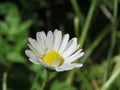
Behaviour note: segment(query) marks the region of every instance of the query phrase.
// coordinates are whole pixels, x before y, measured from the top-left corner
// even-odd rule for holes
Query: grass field
[[[2,0],[0,3],[0,90],[120,90],[120,31],[120,0]],[[85,53],[83,57],[76,61],[79,63],[83,63],[83,67],[75,69],[69,71],[59,72],[54,71],[48,75],[46,72],[46,68],[39,64],[34,64],[30,62],[25,54],[25,50],[28,49],[27,42],[28,44],[28,37],[35,38],[37,32],[41,31],[48,32],[49,30],[54,31],[56,28],[62,31],[63,35],[67,33],[70,34],[70,38],[77,37],[78,42]],[[41,89],[42,86],[45,89]]]

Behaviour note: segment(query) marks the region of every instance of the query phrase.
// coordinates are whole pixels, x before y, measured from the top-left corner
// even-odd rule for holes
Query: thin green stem
[[[70,85],[71,85],[74,77],[75,71],[76,70],[71,70],[73,71],[70,71],[69,75],[66,81],[67,84]]]
[[[87,18],[84,26],[83,29],[81,37],[79,40],[81,41],[79,41],[81,46],[81,49],[83,45],[88,31],[92,17],[96,6],[96,2],[98,2],[96,0],[92,0],[90,8],[88,12]],[[70,73],[68,78],[67,79],[68,86],[69,84],[70,86],[73,80],[75,71],[73,69]],[[76,0],[71,0],[73,4],[74,3],[75,3]],[[77,4],[77,6],[78,6],[78,5]],[[77,8],[76,7],[76,9],[77,9]]]
[[[87,18],[82,31],[81,36],[79,40],[79,42],[81,46],[81,49],[83,47],[86,37],[88,30],[89,29],[92,18],[96,5],[97,0],[92,0],[92,1],[89,11],[87,15]]]
[[[79,21],[78,17],[75,17],[74,19],[74,23],[75,35],[78,39],[79,36]]]
[[[115,23],[117,17],[118,9],[118,0],[114,0],[114,4],[113,11],[114,11],[113,14],[114,20],[113,18],[113,23]]]
[[[106,70],[104,78],[104,82],[106,82],[106,80],[107,80],[109,76],[108,77],[109,73],[109,72],[111,68],[111,60],[113,53],[116,41],[116,24],[117,20],[116,22],[117,15],[118,5],[118,0],[114,0],[113,13],[114,18],[113,18],[112,23],[111,27],[112,25],[111,32],[111,42],[110,47],[107,58],[107,63]]]
[[[71,0],[71,3],[75,12],[78,17],[80,21],[81,26],[83,26],[84,22],[84,18],[82,14],[78,4],[77,1],[78,0]]]
[[[48,80],[50,75],[49,76],[50,72],[49,70],[46,70],[46,75],[44,79],[40,88],[40,90],[44,90]]]
[[[114,49],[115,45],[116,37],[116,31],[113,29],[112,28],[111,35],[111,40],[110,47],[107,58],[107,65],[104,79],[104,83],[107,79],[109,74],[109,72],[111,68],[111,60]]]
[[[110,27],[111,29],[110,25],[112,24],[108,24],[99,35],[100,36],[96,37],[95,41],[86,49],[86,52],[84,56],[81,60],[81,64],[82,62],[84,64],[93,51],[101,41],[110,31]],[[74,72],[76,71],[72,70],[70,73],[70,75],[68,79],[67,78],[67,83],[70,85],[72,82],[74,76]]]
[[[120,68],[117,70],[116,71],[108,80],[102,87],[101,90],[108,90],[108,89],[115,80],[120,74]]]
[[[39,79],[39,73],[36,74],[38,75],[36,75],[31,87],[30,90],[34,90],[36,87],[37,80]]]
[[[5,71],[3,74],[3,85],[2,90],[7,90],[7,73]]]
[[[101,41],[110,31],[110,27],[111,29],[110,25],[112,24],[108,24],[96,38],[94,41],[95,42],[91,42],[93,43],[86,49],[86,52],[84,56],[81,60],[81,63],[85,63],[88,58],[92,53],[93,51]]]

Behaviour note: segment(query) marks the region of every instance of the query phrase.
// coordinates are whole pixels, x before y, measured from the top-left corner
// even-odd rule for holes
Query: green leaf
[[[7,55],[7,59],[12,62],[15,63],[25,63],[26,62],[24,58],[21,54],[14,52],[9,52]]]
[[[115,62],[115,66],[114,67],[111,75],[113,75],[120,67],[120,55],[118,55],[113,58],[113,59]]]
[[[77,90],[72,86],[70,86],[65,83],[66,82],[61,82],[55,81],[52,85],[50,89],[51,90]]]
[[[15,5],[11,5],[8,11],[8,13],[7,13],[5,18],[6,22],[10,24],[10,26],[18,26],[20,23],[20,14],[17,7]]]
[[[33,20],[28,20],[24,22],[20,25],[19,30],[17,33],[20,34],[18,33],[22,33],[29,29],[30,25],[31,26],[33,22]]]
[[[6,22],[0,21],[0,34],[3,35],[7,35],[8,34],[8,30],[9,28]]]

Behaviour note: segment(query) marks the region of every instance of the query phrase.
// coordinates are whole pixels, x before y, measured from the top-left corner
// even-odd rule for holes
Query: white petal
[[[75,38],[71,40],[70,45],[66,51],[62,54],[63,57],[67,57],[73,53],[77,46],[77,39]]]
[[[47,42],[46,44],[47,40],[47,37],[45,33],[45,32],[42,31],[42,37],[44,41],[45,49],[46,51],[47,48],[47,44],[46,46]]]
[[[68,64],[63,64],[63,65],[57,68],[56,69],[57,72],[66,71],[66,70],[70,70],[74,68],[79,68],[83,66],[83,64],[71,63],[66,63]]]
[[[80,53],[75,56],[70,57],[63,62],[65,63],[69,63],[73,62],[84,55],[84,52],[82,52]]]
[[[77,38],[72,38],[67,44],[67,45],[63,53],[67,50],[68,50],[68,47],[69,49],[72,43],[73,45],[73,42],[77,41]]]
[[[36,56],[33,52],[29,50],[25,50],[25,54],[29,57],[35,59],[36,59]]]
[[[54,39],[55,39],[54,43],[53,50],[58,51],[60,47],[61,43],[62,34],[61,31],[57,31],[57,29],[54,33]]]
[[[60,55],[62,53],[63,53],[67,45],[69,38],[69,34],[65,34],[63,37],[63,38],[60,49],[59,50]]]
[[[52,51],[54,39],[53,36],[52,31],[49,31],[47,34],[47,40],[46,44],[47,42],[48,51],[47,51],[48,53],[51,49]]]
[[[30,61],[35,64],[40,64],[40,63],[35,61],[34,59],[30,58],[29,57],[29,61]]]
[[[44,56],[42,54],[38,52],[39,51],[35,49],[32,45],[28,44],[28,46],[37,56],[42,58]]]
[[[41,38],[42,34],[41,32],[37,32],[36,35],[37,42],[39,46],[42,53],[43,55],[44,51],[44,50],[42,46],[43,45],[42,42],[44,40],[40,40],[43,38]]]
[[[66,60],[75,56],[79,54],[82,50],[81,48],[80,50],[79,50],[75,52],[70,56],[66,58],[67,57],[61,57]]]
[[[39,64],[41,63],[37,60],[36,56],[37,57],[32,51],[28,50],[26,50],[25,53],[29,58],[29,59],[32,63]]]
[[[41,32],[37,32],[36,36],[38,45],[41,47],[41,53],[42,51],[45,55],[47,47],[46,44],[46,36],[44,32],[43,31]]]
[[[72,51],[68,53],[70,54],[66,55],[68,57],[74,53],[76,52],[74,51],[77,51],[80,46],[81,45],[77,45],[74,49],[70,50]]]
[[[35,47],[33,48],[37,50],[37,49],[36,45],[37,46],[36,40],[29,37],[28,39],[29,43],[33,46],[31,47]]]
[[[41,48],[39,45],[36,41],[35,39],[32,39],[32,38],[28,38],[28,40],[30,44],[28,44],[28,45],[30,49],[38,53],[40,56],[43,56],[44,53],[41,51]],[[31,45],[30,45],[31,44]]]
[[[55,35],[58,31],[58,29],[55,29],[54,32]]]

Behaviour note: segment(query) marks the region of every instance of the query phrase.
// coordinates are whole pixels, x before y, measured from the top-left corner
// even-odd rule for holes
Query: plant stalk
[[[40,88],[40,90],[45,90],[45,87],[49,78],[50,74],[49,76],[50,72],[49,70],[46,70],[46,75],[44,79]]]

